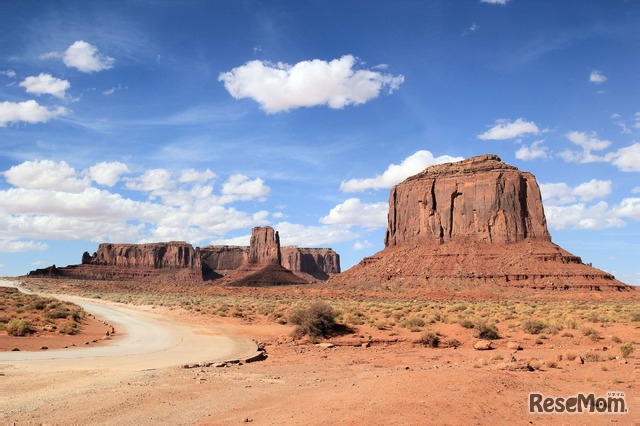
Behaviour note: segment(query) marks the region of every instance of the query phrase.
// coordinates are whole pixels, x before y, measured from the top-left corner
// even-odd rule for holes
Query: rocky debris
[[[516,342],[510,341],[508,342],[507,343],[507,349],[513,350],[516,351],[522,350],[522,346],[518,343]]]
[[[388,226],[385,239],[385,249],[363,260],[357,265],[330,280],[333,284],[364,283],[389,283],[418,286],[467,287],[475,288],[481,284],[556,290],[580,289],[585,290],[633,290],[612,275],[583,263],[581,258],[573,255],[552,243],[547,227],[538,185],[534,176],[504,163],[496,155],[484,155],[458,162],[432,166],[392,188],[389,203]]]
[[[491,341],[487,340],[479,340],[473,346],[475,350],[489,350],[493,349],[493,344]]]

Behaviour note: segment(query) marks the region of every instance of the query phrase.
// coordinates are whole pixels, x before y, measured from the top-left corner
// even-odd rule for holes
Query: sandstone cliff
[[[335,283],[389,282],[411,285],[443,285],[449,287],[464,285],[494,284],[508,286],[557,289],[626,290],[630,288],[607,273],[582,263],[580,258],[569,253],[552,243],[546,224],[539,188],[534,176],[504,163],[496,155],[485,155],[458,162],[433,166],[395,186],[391,189],[385,249],[329,281]]]
[[[303,248],[292,246],[287,246],[281,248],[283,266],[297,274],[306,274],[311,276],[316,279],[325,280],[332,276],[340,273],[340,259],[338,253],[329,248]]]

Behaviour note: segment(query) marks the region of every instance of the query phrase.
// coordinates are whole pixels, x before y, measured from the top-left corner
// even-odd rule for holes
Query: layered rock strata
[[[539,188],[534,176],[504,163],[496,155],[483,155],[458,162],[433,166],[393,187],[390,192],[388,222],[384,249],[332,280],[336,283],[359,282],[399,282],[414,285],[442,284],[448,286],[484,284],[554,289],[625,290],[630,288],[607,273],[583,263],[580,257],[575,256],[552,243],[547,227]]]

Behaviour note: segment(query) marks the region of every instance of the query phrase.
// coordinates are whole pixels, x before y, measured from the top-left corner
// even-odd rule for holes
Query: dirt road
[[[256,344],[248,339],[228,335],[224,330],[181,323],[154,313],[111,303],[61,295],[55,297],[76,303],[99,319],[114,325],[122,336],[117,336],[110,345],[87,348],[76,348],[31,352],[8,352],[0,353],[0,367],[34,370],[46,370],[53,371],[104,368],[112,368],[134,370],[168,367],[188,363],[223,360],[251,355],[256,351]],[[0,281],[1,286],[18,286],[14,281]]]

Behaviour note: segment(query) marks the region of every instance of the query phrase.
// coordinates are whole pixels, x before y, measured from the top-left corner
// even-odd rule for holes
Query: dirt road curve
[[[176,366],[180,364],[223,360],[252,355],[256,350],[256,344],[249,339],[230,336],[221,329],[214,329],[179,323],[154,313],[126,307],[111,303],[68,296],[55,295],[56,297],[76,303],[99,319],[114,325],[120,334],[107,346],[53,350],[32,352],[8,352],[0,353],[0,368],[11,366],[18,369],[57,371],[100,368],[138,370]],[[17,282],[0,280],[0,286],[17,286]]]

